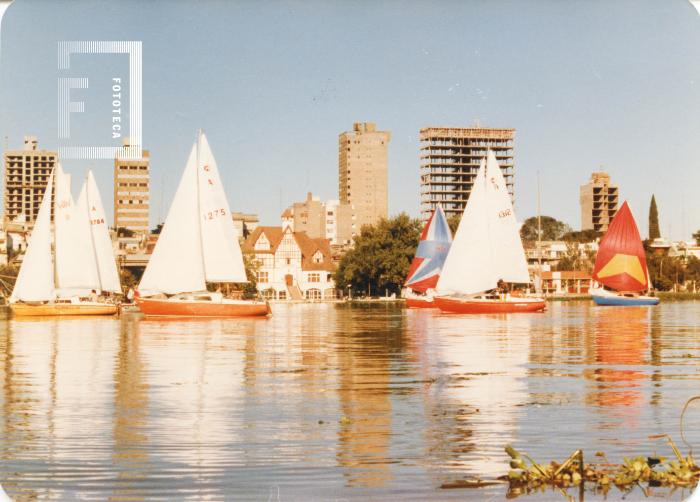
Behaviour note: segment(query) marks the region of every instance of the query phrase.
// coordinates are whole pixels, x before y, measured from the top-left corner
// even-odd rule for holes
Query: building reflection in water
[[[392,424],[391,375],[394,358],[403,354],[404,318],[400,310],[393,316],[388,316],[382,307],[368,307],[364,309],[355,309],[338,317],[333,335],[338,356],[338,394],[341,416],[338,434],[338,447],[337,459],[349,486],[376,487],[385,486],[392,478],[390,449],[392,438]]]

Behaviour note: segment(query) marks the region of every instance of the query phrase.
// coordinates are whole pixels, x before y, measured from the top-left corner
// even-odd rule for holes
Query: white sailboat
[[[116,313],[116,304],[96,301],[95,297],[103,291],[121,292],[111,245],[105,247],[104,240],[109,238],[104,217],[104,211],[94,179],[89,172],[76,206],[70,191],[70,175],[64,172],[59,163],[50,176],[24,259],[9,301],[12,312],[16,315],[49,316],[56,315],[107,315]],[[90,216],[94,214],[101,214],[100,223],[94,223]],[[53,233],[51,226],[52,195],[53,199],[54,218]],[[94,246],[96,241],[101,243],[99,247]],[[108,268],[111,260],[112,268]]]
[[[500,168],[493,152],[489,150],[486,159],[482,161],[474,182],[472,190],[436,287],[437,295],[434,300],[436,306],[446,312],[470,313],[530,312],[542,310],[546,307],[543,299],[518,297],[501,290],[498,295],[495,291],[501,283],[530,283],[525,255],[511,200]]]
[[[215,160],[205,136],[200,132],[190,154],[172,204],[153,253],[139,285],[136,303],[144,314],[150,316],[222,317],[237,316],[263,316],[270,313],[268,302],[225,298],[220,292],[207,292],[206,283],[246,283],[247,279],[241,251]]]

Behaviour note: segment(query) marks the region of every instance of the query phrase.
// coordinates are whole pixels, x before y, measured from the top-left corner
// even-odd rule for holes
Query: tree
[[[568,232],[561,237],[561,240],[572,242],[579,242],[583,243],[596,241],[597,239],[601,237],[602,233],[593,229],[586,229],[588,230],[574,231]]]
[[[542,235],[539,240],[552,241],[561,239],[566,234],[572,231],[569,225],[554,218],[549,216],[540,216],[541,228]],[[538,241],[538,217],[534,216],[525,220],[520,230],[520,234],[523,241]]]
[[[259,271],[261,263],[255,257],[255,253],[243,253],[243,259],[248,282],[243,286],[243,298],[248,299],[257,297],[258,293],[257,284],[257,272]]]
[[[461,214],[459,215],[453,215],[449,217],[448,216],[447,222],[453,237],[456,232],[458,227],[461,220]]]
[[[658,211],[657,206],[654,195],[652,195],[649,211],[648,224],[648,236],[649,240],[653,240],[661,237],[660,233]]]
[[[692,236],[696,243],[696,245],[700,246],[700,230],[697,230]]]
[[[134,231],[124,227],[118,227],[116,228],[117,236],[120,237],[133,237],[135,232]]]
[[[164,223],[160,223],[150,232],[155,235],[159,235],[161,232],[164,225]]]
[[[360,235],[354,238],[354,247],[344,255],[334,276],[337,287],[345,291],[349,285],[353,291],[382,295],[387,290],[391,293],[399,293],[409,268],[417,247],[422,227],[421,222],[403,213],[388,220],[384,219],[374,226],[367,225],[362,227]]]

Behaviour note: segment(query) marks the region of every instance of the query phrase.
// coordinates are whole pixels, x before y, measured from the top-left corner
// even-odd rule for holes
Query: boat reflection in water
[[[610,307],[592,309],[595,336],[591,363],[592,367],[585,369],[583,374],[586,379],[594,384],[592,389],[586,393],[586,403],[601,408],[603,412],[616,418],[614,427],[637,428],[641,409],[645,404],[642,387],[648,377],[642,367],[649,364],[649,335],[651,310],[647,307]]]

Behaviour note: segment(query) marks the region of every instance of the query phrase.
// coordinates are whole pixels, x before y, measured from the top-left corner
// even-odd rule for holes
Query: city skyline
[[[200,126],[208,132],[234,210],[259,213],[262,224],[276,223],[285,207],[311,190],[323,199],[334,198],[337,188],[337,137],[355,122],[374,122],[393,135],[389,148],[389,215],[404,211],[419,217],[419,130],[431,126],[470,127],[478,118],[482,126],[516,128],[516,212],[520,222],[537,212],[537,171],[541,180],[542,212],[579,228],[578,188],[595,170],[607,171],[620,187],[620,201],[628,199],[644,235],[650,196],[656,194],[663,236],[685,240],[700,227],[700,203],[690,190],[700,179],[696,166],[700,158],[700,148],[691,141],[700,133],[698,82],[700,78],[700,18],[689,2],[624,2],[592,4],[525,2],[475,2],[467,5],[409,3],[405,9],[390,1],[362,8],[317,3],[223,4],[218,2],[178,3],[98,2],[80,5],[37,1],[14,2],[2,20],[0,132],[10,149],[19,148],[24,134],[37,136],[43,148],[54,150],[58,146],[56,122],[56,43],[63,40],[141,40],[143,44],[143,148],[152,151],[151,225],[165,217],[192,138]],[[63,161],[77,180],[90,165],[107,195],[111,184],[111,161]],[[82,93],[89,108],[82,117],[90,130],[105,127],[97,103],[101,103],[98,88]],[[95,86],[125,65],[115,58],[94,78]],[[26,33],[27,22],[46,25],[46,29]]]

